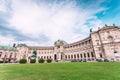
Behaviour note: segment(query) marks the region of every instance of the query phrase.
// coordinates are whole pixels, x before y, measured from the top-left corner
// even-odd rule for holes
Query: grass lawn
[[[120,80],[120,63],[115,62],[111,63],[113,62],[106,63],[104,62],[100,62],[96,63],[98,62],[92,63],[94,62],[88,63],[84,63],[80,62],[82,63],[51,63],[35,64],[4,64],[6,65],[2,64],[0,66],[0,80]]]

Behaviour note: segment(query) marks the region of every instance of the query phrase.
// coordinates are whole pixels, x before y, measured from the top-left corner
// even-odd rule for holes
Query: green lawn
[[[80,62],[82,63],[51,63],[35,64],[7,64],[3,65],[5,64],[0,65],[0,80],[120,80],[120,63],[112,62],[114,63],[110,62],[108,63],[103,62],[93,63],[94,62],[88,63],[84,63]]]

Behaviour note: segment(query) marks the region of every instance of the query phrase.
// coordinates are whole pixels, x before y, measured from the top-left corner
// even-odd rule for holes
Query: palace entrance
[[[57,60],[57,56],[58,55],[54,54],[54,60]]]

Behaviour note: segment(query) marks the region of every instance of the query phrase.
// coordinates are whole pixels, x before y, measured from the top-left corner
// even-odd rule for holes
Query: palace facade
[[[90,35],[86,38],[82,40],[72,43],[68,44],[65,42],[61,40],[57,40],[54,44],[54,46],[28,46],[25,44],[19,44],[16,46],[14,45],[13,47],[7,46],[0,46],[0,60],[8,60],[9,62],[13,62],[18,61],[23,58],[27,59],[28,63],[33,55],[33,52],[36,52],[36,58],[37,60],[41,58],[46,59],[44,60],[51,59],[54,61],[56,60],[61,61],[68,61],[76,59],[76,60],[80,60],[95,61],[97,59],[104,59],[120,61],[120,28],[114,24],[111,26],[105,25],[104,27],[100,28],[99,27],[97,31],[90,31]]]

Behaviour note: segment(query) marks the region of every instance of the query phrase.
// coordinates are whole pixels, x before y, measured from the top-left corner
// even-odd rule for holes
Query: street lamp
[[[5,51],[4,62],[3,62],[5,65],[6,57],[6,53]]]
[[[4,58],[4,62],[3,63],[5,64],[7,56],[6,56],[9,51],[9,46],[7,46],[6,49]]]

